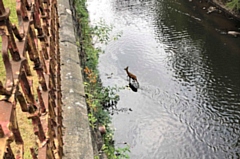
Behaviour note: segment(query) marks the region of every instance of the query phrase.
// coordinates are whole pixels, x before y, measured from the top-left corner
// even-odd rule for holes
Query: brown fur
[[[137,81],[137,77],[133,74],[128,71],[128,66],[123,70],[126,70],[127,74],[129,78],[134,80]]]

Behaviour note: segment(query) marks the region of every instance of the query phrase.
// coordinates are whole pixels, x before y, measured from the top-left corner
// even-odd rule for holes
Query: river
[[[116,129],[114,138],[117,146],[121,147],[125,142],[130,145],[130,159],[195,159],[206,158],[213,159],[240,158],[240,39],[224,33],[230,30],[236,30],[240,27],[240,23],[228,18],[223,14],[218,12],[207,14],[207,3],[200,4],[196,1],[164,0],[87,0],[91,23],[97,23],[101,19],[113,27],[112,36],[122,33],[119,39],[112,41],[105,46],[105,53],[99,55],[99,67],[100,77],[104,86],[128,86],[127,76],[124,68],[129,65],[129,71],[137,76],[140,86],[136,93],[127,87],[119,92],[120,100],[117,107],[125,111],[113,114],[113,124]]]

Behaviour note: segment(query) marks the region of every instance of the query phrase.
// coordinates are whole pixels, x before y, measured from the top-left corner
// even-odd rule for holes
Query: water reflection
[[[131,146],[131,158],[135,159],[183,158],[240,158],[240,148],[239,144],[240,134],[240,62],[239,47],[240,39],[221,34],[215,29],[234,29],[236,24],[221,18],[218,14],[206,15],[202,9],[203,3],[200,8],[194,3],[171,0],[127,0],[123,1],[117,0],[90,0],[89,4],[90,16],[92,21],[101,17],[115,26],[113,33],[123,30],[123,34],[119,40],[112,42],[107,46],[105,54],[101,55],[99,67],[102,81],[104,85],[112,85],[125,86],[128,82],[123,68],[129,65],[138,78],[140,87],[136,93],[127,89],[120,92],[120,100],[118,107],[130,107],[133,111],[127,114],[114,115],[114,125],[117,129],[115,134],[116,142],[128,142]],[[111,79],[106,78],[105,73],[113,73]]]
[[[135,82],[129,82],[129,86],[130,88],[133,92],[137,92],[139,87],[139,84]]]

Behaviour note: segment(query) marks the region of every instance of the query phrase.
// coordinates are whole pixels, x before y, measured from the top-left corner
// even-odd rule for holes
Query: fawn
[[[136,76],[128,71],[128,66],[123,70],[126,70],[129,80],[132,79],[138,83],[137,78]]]

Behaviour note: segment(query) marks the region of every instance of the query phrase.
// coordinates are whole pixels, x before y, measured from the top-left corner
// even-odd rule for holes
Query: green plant
[[[98,156],[94,156],[94,159],[100,159],[100,157]]]
[[[84,87],[85,85],[86,101],[87,103],[89,108],[89,112],[96,116],[96,119],[97,117],[99,123],[102,124],[110,123],[109,111],[107,110],[110,108],[116,107],[117,102],[119,101],[119,97],[117,94],[117,93],[121,88],[116,87],[118,86],[112,87],[102,87],[101,83],[97,81],[98,77],[95,71],[91,71],[87,66],[84,70],[85,78]]]
[[[102,19],[100,19],[100,22],[96,23],[98,24],[93,27],[91,27],[91,33],[93,36],[93,44],[101,43],[102,44],[107,44],[109,42],[110,38],[109,38],[110,36],[109,35],[113,28],[112,24],[111,26],[108,26],[104,20]]]
[[[78,28],[82,29],[78,32],[81,34],[78,38],[77,44],[80,48],[81,52],[80,53],[82,63],[84,78],[84,84],[86,97],[86,101],[88,108],[88,112],[89,122],[92,129],[95,131],[98,125],[102,125],[106,128],[106,133],[102,135],[104,145],[103,145],[101,150],[106,154],[109,159],[119,159],[123,157],[128,158],[127,152],[131,150],[128,148],[115,148],[113,138],[114,132],[110,125],[111,125],[111,115],[109,109],[113,110],[116,109],[116,105],[119,100],[117,93],[121,88],[116,87],[103,87],[100,81],[97,68],[98,60],[98,56],[100,52],[104,52],[102,49],[102,45],[104,45],[111,40],[116,40],[120,35],[120,34],[110,39],[110,33],[113,27],[107,25],[102,19],[95,27],[90,27],[88,17],[87,11],[85,7],[85,0],[75,0],[75,5],[79,22],[81,26]],[[95,156],[96,159],[100,157]],[[100,44],[100,47],[96,46]]]
[[[90,126],[94,129],[96,126],[97,119],[95,117],[92,113],[89,113],[88,115]]]
[[[95,47],[95,49],[99,52],[104,52],[104,50],[102,50],[102,46],[108,44],[108,42],[112,41],[113,40],[117,40],[120,36],[121,38],[122,32],[120,32],[113,36],[110,36],[110,34],[112,31],[114,27],[112,26],[114,25],[107,25],[105,21],[102,19],[100,19],[100,21],[96,23],[96,25],[90,28],[91,30],[91,34],[93,38],[93,44]],[[111,37],[113,38],[110,38]]]
[[[84,82],[86,95],[86,101],[88,106],[88,110],[89,114],[88,114],[90,126],[94,129],[98,125],[104,125],[106,129],[106,133],[103,136],[103,140],[104,144],[102,147],[102,151],[111,159],[120,159],[124,158],[125,159],[129,158],[128,153],[129,151],[130,153],[130,149],[129,147],[119,148],[115,148],[113,138],[114,132],[112,128],[110,127],[111,123],[111,118],[109,109],[112,108],[112,109],[116,109],[116,105],[119,100],[119,96],[117,94],[118,91],[122,89],[123,88],[118,88],[117,86],[113,87],[102,87],[101,83],[98,82],[97,78],[98,78],[97,74],[93,71],[86,67],[84,70],[85,75],[85,79],[86,81]]]
[[[128,154],[130,151],[130,146],[128,145],[122,148],[117,148],[116,150],[116,154],[117,158],[122,159],[129,159],[130,158]]]
[[[109,146],[108,144],[110,143],[107,143],[103,145],[102,150],[107,154],[108,158],[113,159],[128,159],[131,157],[129,156],[130,150],[130,146],[128,145],[124,147],[120,148],[121,147],[117,148],[113,147],[112,146],[111,142]]]
[[[238,0],[232,0],[231,2],[227,2],[226,5],[229,9],[234,10],[239,10],[240,8],[240,1]]]

